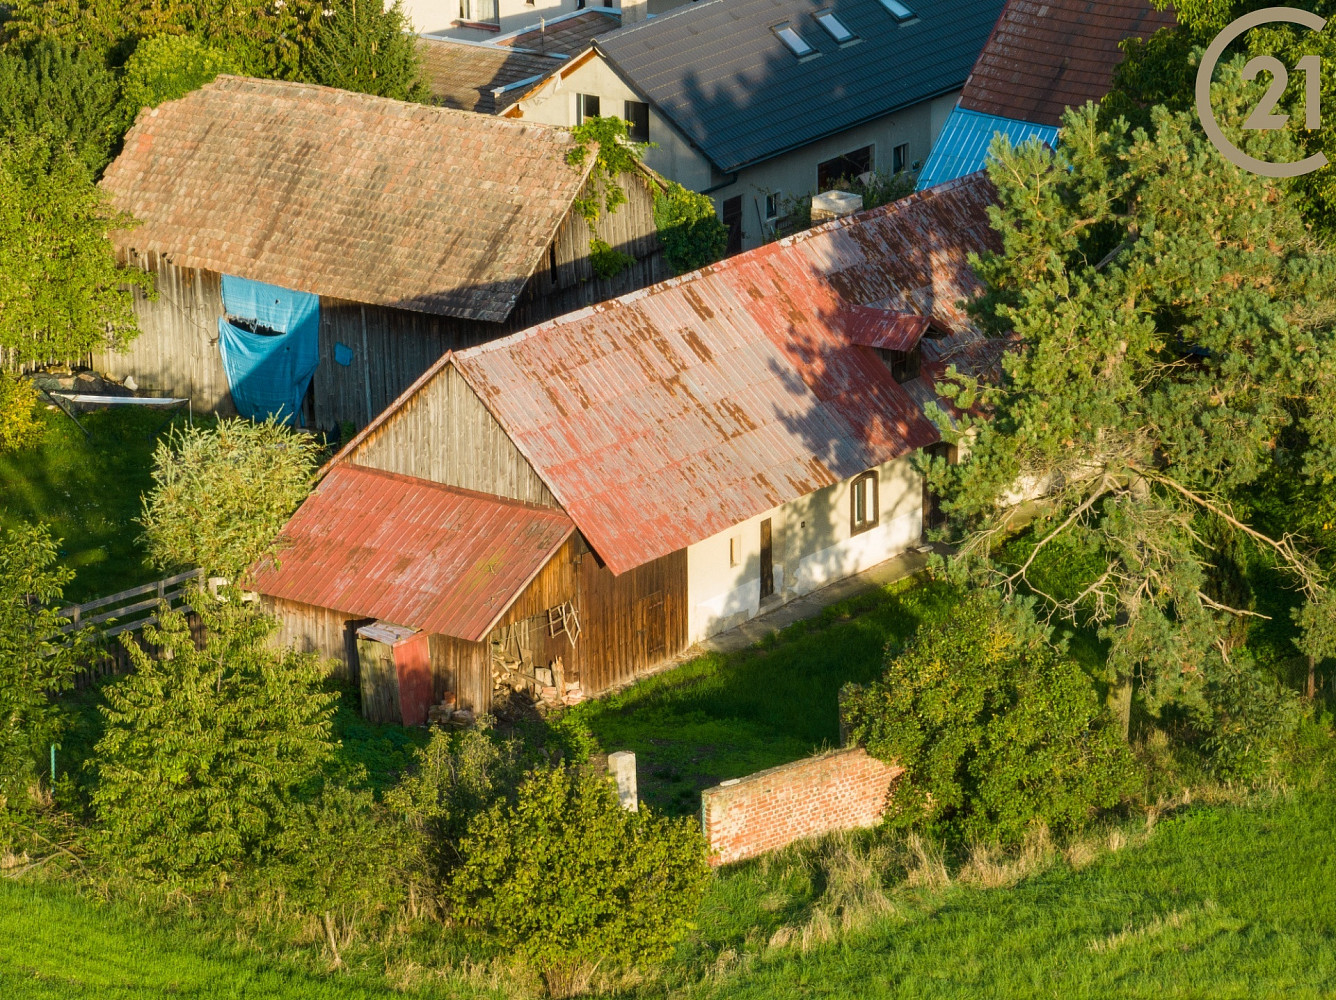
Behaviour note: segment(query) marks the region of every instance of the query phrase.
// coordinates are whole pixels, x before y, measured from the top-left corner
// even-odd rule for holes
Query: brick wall
[[[835,831],[873,826],[881,819],[893,780],[904,771],[871,758],[860,746],[836,751],[777,767],[707,789],[702,794],[702,821],[714,864],[725,864],[774,850],[800,839]]]

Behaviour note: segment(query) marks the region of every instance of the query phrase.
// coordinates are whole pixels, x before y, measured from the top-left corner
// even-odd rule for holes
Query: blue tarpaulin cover
[[[240,415],[260,421],[273,414],[289,425],[299,422],[302,402],[318,363],[319,296],[246,279],[222,275],[222,295],[226,316],[219,319],[220,350],[233,401]],[[229,319],[248,320],[272,333],[251,331],[235,325]]]

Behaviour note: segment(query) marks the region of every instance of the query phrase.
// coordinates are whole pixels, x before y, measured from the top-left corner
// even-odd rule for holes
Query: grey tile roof
[[[594,43],[614,67],[722,171],[736,170],[963,86],[1003,7],[1003,0],[904,0],[919,17],[900,24],[878,0],[707,0],[603,36]],[[785,21],[819,54],[797,59],[771,29]],[[830,10],[859,40],[840,46],[812,17],[823,10]]]
[[[423,72],[433,102],[445,107],[493,115],[515,98],[511,91],[499,96],[495,91],[527,80],[536,81],[554,72],[564,64],[565,60],[521,51],[444,39],[419,38],[417,45]]]

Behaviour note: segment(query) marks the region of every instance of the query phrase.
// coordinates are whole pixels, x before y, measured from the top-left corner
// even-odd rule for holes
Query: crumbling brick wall
[[[871,758],[861,746],[831,752],[771,769],[715,786],[702,792],[702,822],[714,864],[725,864],[777,849],[802,838],[876,825],[883,815],[893,782],[904,770]]]

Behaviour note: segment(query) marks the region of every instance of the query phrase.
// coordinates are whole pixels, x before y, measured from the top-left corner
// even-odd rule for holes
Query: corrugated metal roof
[[[933,322],[927,317],[862,306],[851,306],[846,310],[844,320],[847,334],[851,342],[859,346],[894,351],[908,351],[918,344]]]
[[[1002,0],[908,0],[918,18],[899,23],[878,0],[712,0],[690,5],[598,38],[594,46],[722,171],[730,172],[962,87],[1002,8]],[[817,54],[799,60],[771,29],[786,21]],[[831,11],[859,40],[841,45],[815,21],[815,13]]]
[[[985,177],[976,176],[832,223],[686,276],[454,356],[454,362],[610,568],[618,574],[692,544],[756,515],[934,442],[938,432],[875,356],[850,342],[847,325],[850,304],[924,313],[948,330],[969,329],[959,303],[980,289],[967,260],[969,252],[998,248],[985,211],[994,194]]]
[[[1146,0],[1009,0],[972,71],[961,98],[962,107],[988,115],[1058,127],[1066,108],[1101,100],[1111,88],[1114,69],[1124,59],[1119,44],[1128,37],[1148,37],[1161,28],[1176,25],[1174,10],[1159,11]]]
[[[472,641],[481,641],[575,528],[562,511],[438,485],[422,480],[343,463],[331,470],[282,531],[277,559],[265,562],[254,574],[250,586],[265,595]]]
[[[957,106],[952,112],[919,176],[917,187],[921,190],[979,171],[986,166],[992,142],[998,134],[1006,135],[1015,147],[1033,137],[1048,145],[1056,147],[1059,128],[987,115]]]

